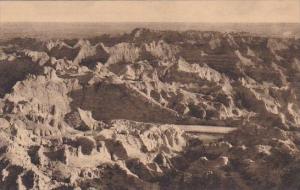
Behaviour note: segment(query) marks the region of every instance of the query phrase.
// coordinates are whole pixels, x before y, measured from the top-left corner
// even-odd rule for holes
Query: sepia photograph
[[[59,1],[12,0],[0,2],[0,190],[300,190],[300,0],[201,0],[197,1],[163,0]]]

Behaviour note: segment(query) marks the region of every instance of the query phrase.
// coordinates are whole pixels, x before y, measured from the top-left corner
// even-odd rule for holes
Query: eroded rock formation
[[[297,85],[300,78],[300,41],[296,39],[261,37],[245,33],[230,33],[187,31],[183,32],[167,31],[154,31],[147,29],[136,29],[130,33],[114,37],[105,35],[98,38],[68,41],[60,40],[43,41],[38,39],[16,38],[0,43],[0,189],[166,189],[300,189],[299,177],[300,173],[299,154],[300,136],[299,132],[300,120],[299,100],[300,92]],[[221,131],[206,133],[187,131],[177,125],[206,125],[236,127],[234,131],[227,134]]]

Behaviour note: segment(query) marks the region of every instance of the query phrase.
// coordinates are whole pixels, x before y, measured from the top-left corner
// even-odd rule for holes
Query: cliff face
[[[106,35],[97,38],[81,40],[61,40],[41,41],[37,39],[16,38],[0,44],[0,177],[0,186],[4,189],[85,189],[89,188],[104,189],[274,189],[298,189],[299,158],[300,94],[298,82],[300,78],[300,41],[295,39],[260,37],[245,33],[229,33],[188,31],[184,32],[166,31],[154,31],[146,29],[135,29],[131,33],[113,37]],[[236,127],[235,131],[225,135],[223,131],[203,133],[186,131],[183,125],[206,125]]]

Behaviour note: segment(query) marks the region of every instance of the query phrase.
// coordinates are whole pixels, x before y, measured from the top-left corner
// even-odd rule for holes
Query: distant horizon
[[[153,30],[188,31],[190,30],[199,31],[207,31],[230,32],[246,32],[254,35],[269,36],[283,36],[300,37],[300,25],[296,23],[204,23],[168,22],[103,22],[33,22],[2,22],[0,29],[0,39],[5,39],[19,37],[25,37],[49,39],[74,38],[87,38],[99,36],[105,34],[111,34],[113,35],[131,32],[134,28],[145,28]]]

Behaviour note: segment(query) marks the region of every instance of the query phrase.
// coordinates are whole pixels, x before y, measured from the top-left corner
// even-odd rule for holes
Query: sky
[[[221,23],[225,22],[252,23],[300,23],[300,0],[209,0],[211,1],[202,0],[200,1],[0,1],[0,22],[205,22],[216,22]]]

